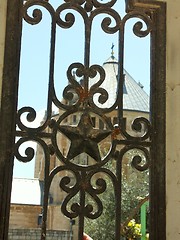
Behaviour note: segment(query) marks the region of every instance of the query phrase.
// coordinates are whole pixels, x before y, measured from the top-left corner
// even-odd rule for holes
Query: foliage
[[[136,170],[132,170],[128,175],[122,172],[122,197],[121,210],[122,208],[121,217],[121,222],[123,227],[127,226],[130,231],[130,226],[127,225],[131,223],[131,218],[136,218],[132,221],[140,222],[139,214],[132,215],[133,211],[144,197],[148,194],[148,190],[149,186],[148,181],[149,177],[147,171],[143,172],[139,172]],[[100,240],[115,240],[115,200],[113,186],[110,178],[106,177],[105,178],[107,186],[105,193],[101,194],[101,199],[103,206],[103,211],[102,215],[98,218],[94,220],[86,219],[85,226],[85,232],[89,234],[93,239]],[[136,230],[136,235],[139,236],[139,229],[136,228],[140,225],[135,225],[131,231],[132,232]],[[113,165],[111,162],[107,167],[113,171]]]
[[[102,215],[98,218],[93,220],[89,219],[86,219],[85,224],[85,232],[90,235],[93,239],[100,240],[104,239],[109,240],[114,240],[115,238],[114,234],[115,224],[115,199],[113,189],[111,182],[106,179],[107,189],[103,194],[102,193],[101,199],[103,206],[103,211]],[[93,202],[92,201],[88,201],[92,204],[93,206]]]

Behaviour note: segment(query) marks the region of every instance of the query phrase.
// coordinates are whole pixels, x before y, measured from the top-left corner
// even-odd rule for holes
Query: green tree
[[[142,199],[148,195],[149,189],[149,180],[148,171],[142,172],[136,170],[129,166],[131,170],[127,177],[122,170],[122,199],[121,206],[122,210],[121,215],[121,223],[127,225],[132,218],[136,218],[136,222],[140,222],[139,213],[134,215],[134,211]],[[111,181],[109,177],[105,176],[104,178],[106,182],[107,187],[105,192],[100,196],[103,206],[103,211],[102,215],[98,218],[94,220],[86,219],[85,224],[85,232],[90,235],[93,239],[98,240],[115,240],[114,230],[115,228],[115,200],[113,186]],[[109,163],[107,167],[114,171],[112,163]],[[91,205],[93,201],[89,199]]]
[[[115,238],[114,232],[115,224],[115,200],[113,188],[112,184],[109,178],[105,177],[105,182],[106,180],[107,187],[106,191],[102,194],[101,194],[100,198],[102,202],[103,206],[103,211],[102,215],[98,218],[93,220],[89,219],[86,219],[85,224],[85,232],[87,232],[93,239],[100,240],[104,239],[111,240],[111,239],[114,240]],[[93,200],[89,200],[89,203],[93,205]],[[95,209],[95,204],[94,207]]]

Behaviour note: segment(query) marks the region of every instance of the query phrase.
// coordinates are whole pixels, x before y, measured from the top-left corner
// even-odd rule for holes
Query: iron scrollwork
[[[103,210],[103,205],[98,195],[102,193],[106,190],[106,181],[101,177],[96,178],[96,188],[92,187],[91,178],[98,173],[104,174],[110,178],[113,184],[116,203],[119,203],[121,199],[121,194],[120,190],[121,180],[122,160],[126,152],[132,149],[137,149],[145,155],[146,162],[141,164],[142,157],[137,155],[132,159],[132,164],[137,170],[142,171],[148,169],[150,161],[150,156],[149,149],[151,146],[151,123],[143,117],[135,119],[132,125],[132,130],[142,133],[137,137],[127,132],[123,119],[123,83],[124,79],[123,70],[124,48],[124,40],[125,26],[127,21],[132,18],[139,18],[141,21],[136,22],[133,28],[134,34],[139,37],[144,37],[151,33],[153,26],[152,13],[154,12],[141,9],[131,9],[123,18],[113,8],[118,0],[105,1],[91,0],[66,0],[55,10],[48,0],[28,0],[24,2],[22,9],[22,18],[28,23],[33,25],[39,23],[43,17],[43,11],[38,8],[39,5],[49,12],[51,19],[51,31],[49,86],[46,114],[46,120],[38,127],[34,128],[26,126],[21,119],[22,114],[27,114],[27,122],[33,122],[36,118],[36,111],[30,107],[24,107],[18,111],[17,118],[17,135],[19,139],[16,144],[15,149],[15,155],[18,160],[25,162],[31,161],[35,154],[33,149],[29,147],[25,152],[25,156],[21,156],[19,148],[24,142],[31,141],[37,142],[42,148],[44,152],[45,164],[45,185],[43,213],[42,235],[41,240],[45,239],[46,233],[47,208],[48,204],[48,195],[51,183],[55,175],[64,170],[71,172],[75,179],[75,184],[69,188],[70,179],[67,175],[60,180],[60,188],[65,191],[67,195],[62,205],[62,211],[67,217],[72,218],[79,217],[79,235],[78,239],[82,240],[85,217],[92,219],[99,217]],[[85,42],[84,63],[72,63],[67,70],[67,78],[69,83],[65,88],[63,92],[63,100],[59,99],[56,94],[53,75],[54,71],[54,62],[56,38],[56,27],[67,29],[72,27],[75,22],[76,16],[73,12],[67,12],[62,20],[62,12],[72,10],[80,14],[85,26]],[[118,41],[119,52],[118,61],[118,84],[115,101],[112,106],[103,107],[109,97],[108,91],[100,86],[105,80],[105,71],[101,66],[97,65],[90,66],[91,29],[95,18],[102,13],[109,16],[103,19],[101,25],[103,31],[108,34],[118,33],[119,38]],[[86,153],[94,159],[93,164],[81,165],[71,160],[82,153]],[[62,134],[64,138],[70,139],[70,146],[68,151],[65,155],[59,147],[58,137],[58,133]],[[121,213],[121,209],[119,205],[116,208],[116,223],[115,240],[120,239]],[[109,136],[110,148],[103,157],[98,148],[99,143]],[[95,115],[102,119],[107,128],[103,130],[93,127],[91,116]],[[64,120],[73,114],[77,114],[80,117],[79,122],[76,126],[63,125]],[[107,114],[113,111],[117,111],[118,117],[118,125],[114,126],[107,116]],[[50,172],[49,168],[51,155],[55,155],[61,164],[55,168]],[[116,173],[106,168],[106,164],[112,159],[116,159]],[[89,194],[98,207],[95,212],[91,204],[86,204],[86,194]],[[58,118],[52,118],[52,103],[60,110]],[[73,203],[70,210],[67,207],[70,201],[77,194],[79,194],[79,203]],[[99,79],[92,84],[90,80],[96,77]],[[32,7],[32,16],[29,15],[29,11]],[[142,21],[146,27],[145,31],[142,25]],[[82,79],[82,82],[77,81],[78,77]],[[95,95],[99,96],[95,102]],[[48,127],[51,131],[45,131]],[[112,27],[112,20],[115,22]],[[120,150],[117,149],[121,146]]]

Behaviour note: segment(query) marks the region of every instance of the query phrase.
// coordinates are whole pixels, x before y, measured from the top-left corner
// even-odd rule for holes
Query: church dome
[[[124,68],[125,82],[124,80],[123,91],[123,109],[126,110],[149,112],[149,97],[142,87],[142,85],[136,82]],[[94,102],[100,107],[103,108],[107,108],[111,107],[114,103],[116,98],[116,94],[118,86],[117,83],[118,67],[118,63],[117,59],[113,56],[111,56],[102,66],[105,71],[106,76],[104,82],[99,86],[104,89],[108,92],[109,96],[108,100],[103,104],[100,104],[98,101],[99,94],[95,94],[94,98]],[[99,76],[94,77],[96,78],[91,79],[91,86],[99,80]]]

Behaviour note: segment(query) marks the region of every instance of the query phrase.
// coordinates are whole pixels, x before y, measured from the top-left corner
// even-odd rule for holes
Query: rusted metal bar
[[[12,1],[7,1],[7,13],[6,30],[5,43],[4,66],[3,71],[1,107],[0,122],[0,182],[0,239],[6,240],[8,237],[9,216],[10,206],[10,200],[12,180],[13,166],[14,159],[13,152],[15,137],[16,112],[17,106],[17,95],[19,67],[20,48],[21,30],[21,19],[20,15],[21,3],[19,0]]]

